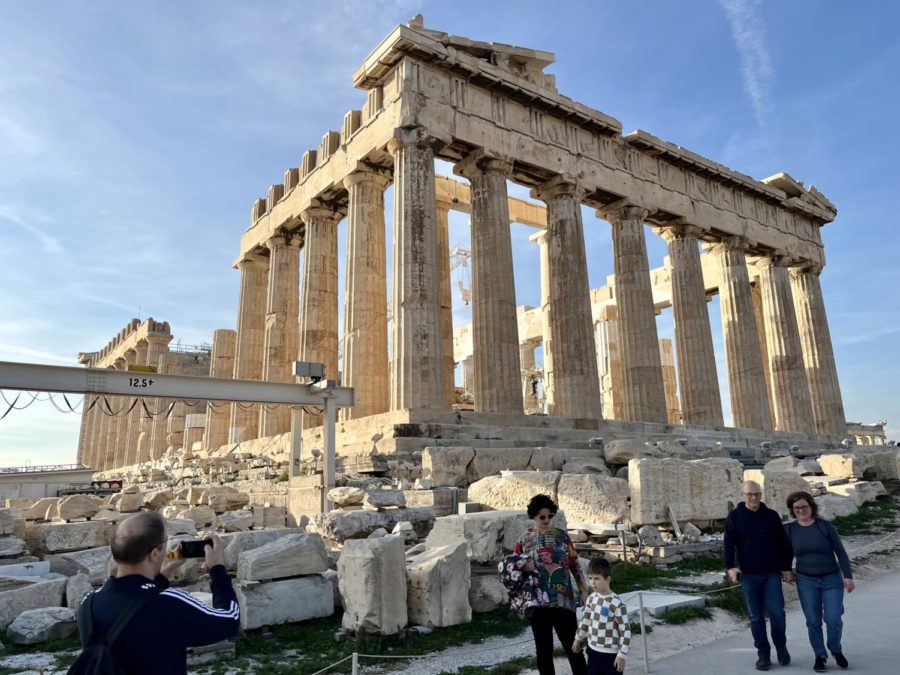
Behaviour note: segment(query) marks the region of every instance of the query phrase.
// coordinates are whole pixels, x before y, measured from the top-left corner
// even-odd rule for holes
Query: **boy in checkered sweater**
[[[625,659],[629,650],[631,636],[626,605],[610,588],[611,576],[611,566],[604,558],[590,560],[587,573],[589,582],[593,591],[586,602],[572,649],[576,653],[582,649],[582,642],[587,642],[588,675],[612,675],[623,672],[625,667]]]

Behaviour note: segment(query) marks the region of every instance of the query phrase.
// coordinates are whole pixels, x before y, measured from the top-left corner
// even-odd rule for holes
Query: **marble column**
[[[180,404],[173,399],[157,399],[158,405],[154,411],[155,415],[152,420],[150,432],[150,438],[145,461],[158,459],[164,455],[168,446],[167,437],[171,417],[176,414],[176,408],[180,407],[181,415],[183,416],[184,404]],[[157,365],[157,372],[161,374],[181,374],[180,356],[166,350],[160,354]]]
[[[611,223],[615,276],[614,289],[618,314],[618,334],[623,386],[622,399],[623,418],[628,421],[636,421],[666,423],[667,419],[665,394],[658,342],[658,337],[644,230],[644,218],[647,212],[641,208],[625,204],[598,211],[598,215]]]
[[[671,264],[671,283],[678,379],[681,383],[681,412],[684,425],[723,426],[723,416],[703,274],[700,258],[698,237],[702,230],[694,226],[680,223],[661,228],[661,235],[668,244],[668,252]]]
[[[673,344],[671,339],[659,339],[660,354],[665,392],[667,412],[667,419],[670,424],[685,424],[678,398],[678,393],[675,358],[673,352]]]
[[[391,410],[398,410],[414,408],[443,409],[445,399],[442,346],[440,288],[437,258],[437,231],[433,140],[421,127],[398,128],[387,147],[394,160],[393,296],[392,357],[391,361],[392,377]]]
[[[96,430],[99,419],[99,403],[97,395],[85,394],[83,398],[82,408],[83,412],[84,443],[82,451],[79,458],[79,462],[89,467],[93,466]]]
[[[757,269],[755,265],[753,269],[757,271],[757,277],[751,276],[751,295],[755,318],[755,324],[757,331],[757,338],[762,361],[770,418],[774,427],[775,414],[774,399],[768,349],[766,341],[766,332],[762,296]]]
[[[449,212],[452,206],[449,202],[437,201],[436,207],[437,225],[437,261],[440,295],[440,312],[442,356],[442,372],[444,395],[444,407],[450,409],[456,401],[455,368],[453,341],[452,291],[450,265]]]
[[[155,418],[148,415],[147,410],[154,415],[169,404],[165,399],[150,398],[144,400],[144,405],[139,406],[141,418],[137,442],[137,454],[136,463],[142,463],[147,461],[152,457],[151,446],[152,431]],[[159,372],[160,356],[168,351],[168,344],[172,338],[170,334],[158,335],[152,333],[147,335],[147,353],[145,361],[147,365],[155,369],[155,372]]]
[[[261,380],[271,382],[293,382],[293,363],[299,350],[299,262],[300,240],[297,235],[277,234],[266,241],[269,252],[266,311],[264,322],[264,338]],[[259,437],[269,437],[289,431],[291,422],[291,407],[284,405],[261,405],[259,416]]]
[[[623,419],[622,394],[623,389],[622,372],[618,339],[618,313],[615,305],[606,305],[601,308],[595,327],[595,340],[597,348],[598,371],[600,384],[603,419]]]
[[[262,373],[268,267],[268,258],[247,254],[238,264],[241,275],[234,368],[234,379],[259,380]],[[228,443],[238,443],[258,437],[258,405],[234,402],[231,407],[231,412]]]
[[[819,277],[822,266],[808,265],[790,269],[793,297],[801,341],[803,357],[810,393],[816,432],[821,435],[842,436],[846,433],[846,423],[832,344]]]
[[[228,329],[213,330],[213,339],[210,368],[210,378],[232,379],[234,371],[234,360],[236,341],[236,331]],[[230,412],[230,404],[222,401],[212,401],[207,405],[206,426],[203,439],[203,445],[206,450],[213,451],[228,443],[228,432]]]
[[[782,431],[815,433],[815,425],[804,364],[799,331],[791,290],[788,268],[789,258],[777,253],[771,256],[764,256],[758,261],[766,337],[772,381],[772,390],[775,413],[775,429]]]
[[[599,380],[593,332],[588,275],[580,202],[584,190],[571,183],[557,177],[537,188],[531,193],[547,204],[547,242],[549,267],[548,272],[552,310],[550,318],[553,356],[553,385],[556,416],[600,419],[601,415]]]
[[[536,390],[533,394],[533,389],[531,384],[532,378],[535,374],[535,348],[539,342],[528,340],[519,344],[519,358],[521,366],[520,384],[523,400],[523,409],[526,414],[535,412],[539,410],[539,396]]]
[[[166,421],[165,434],[164,454],[172,456],[175,450],[183,447],[183,442],[185,426],[185,418],[188,412],[188,406],[182,400],[175,400],[174,406]],[[171,375],[183,375],[184,371],[180,355],[175,353],[168,353],[161,357],[161,369],[163,373]],[[158,459],[159,455],[152,458]]]
[[[387,295],[384,191],[389,182],[389,178],[373,171],[357,171],[343,181],[349,195],[349,203],[347,221],[347,261],[345,286],[342,383],[355,391],[355,403],[353,407],[339,410],[341,419],[351,419],[386,412],[390,405],[387,321]]]
[[[479,412],[522,412],[523,406],[514,274],[506,181],[512,170],[512,163],[475,153],[456,165],[455,171],[469,179],[471,186],[472,297],[472,332],[475,363],[475,409]]]
[[[547,231],[543,230],[529,237],[530,241],[536,242],[539,246],[541,301],[543,372],[544,399],[547,415],[556,415],[554,388],[552,325],[551,317],[552,315],[550,273],[550,255],[548,243]]]
[[[135,465],[138,461],[138,443],[141,420],[142,408],[142,398],[129,413],[125,447],[125,456],[124,465]],[[148,344],[144,339],[135,344],[135,352],[134,365],[141,366],[146,366],[147,362]]]
[[[111,468],[124,466],[125,456],[125,446],[129,414],[128,409],[134,399],[127,396],[116,396],[112,404],[113,409],[116,413],[110,428],[109,443],[110,441],[109,458]],[[115,360],[115,370],[126,371],[128,367],[134,360],[134,350],[130,350]]]
[[[720,278],[719,284],[721,317],[732,413],[734,427],[772,430],[768,388],[758,334],[757,323],[745,254],[746,241],[739,237],[730,237],[717,244],[713,249],[713,255],[718,257]]]
[[[300,214],[306,226],[300,319],[299,361],[324,363],[325,378],[337,380],[338,376],[338,285],[337,226],[342,217],[341,213],[322,206],[314,206]],[[304,412],[302,416],[302,429],[322,425],[322,415],[311,415]]]

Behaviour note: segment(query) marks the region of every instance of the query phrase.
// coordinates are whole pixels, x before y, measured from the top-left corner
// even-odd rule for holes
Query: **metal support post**
[[[328,492],[335,487],[336,429],[336,399],[327,392],[323,395],[325,408],[323,430],[324,434],[325,452],[323,498],[323,512],[329,513],[333,505],[327,497]]]
[[[291,432],[292,436],[291,451],[291,462],[289,476],[296,477],[300,475],[302,443],[302,422],[301,424],[302,415],[301,410],[297,407],[293,407],[291,413]]]
[[[643,592],[638,590],[639,614],[639,620],[641,628],[643,657],[644,674],[649,673],[648,650],[647,632],[645,622],[645,614],[643,596]]]

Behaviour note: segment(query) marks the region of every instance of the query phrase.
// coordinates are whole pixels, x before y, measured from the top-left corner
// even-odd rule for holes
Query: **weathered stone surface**
[[[639,439],[630,438],[632,439],[619,439],[611,441],[605,444],[604,449],[604,458],[608,465],[624,465],[629,463],[632,459],[649,458],[661,458],[663,455],[655,446],[647,444]]]
[[[631,521],[637,525],[668,522],[667,506],[671,508],[678,520],[709,520],[726,518],[730,506],[739,503],[743,470],[740,462],[731,459],[715,458],[688,461],[674,458],[660,459],[637,459],[629,462],[629,484],[631,496]]]
[[[496,569],[492,567],[484,573],[476,573],[472,570],[470,581],[469,602],[473,612],[478,613],[490,612],[509,602],[508,591],[499,580]]]
[[[40,561],[35,557],[31,556],[20,556],[10,560],[0,560],[0,576],[40,577],[47,576],[50,572],[50,562]]]
[[[46,607],[23,611],[7,628],[6,635],[10,643],[24,645],[36,644],[50,640],[63,639],[68,637],[76,632],[77,626],[74,612],[67,607]]]
[[[108,566],[111,559],[111,553],[109,545],[95,548],[60,554],[60,557],[72,563],[79,574],[80,573],[87,574],[92,585],[100,585],[106,580]]]
[[[498,474],[502,471],[524,471],[528,469],[533,453],[533,448],[477,448],[473,459],[467,467],[466,476],[468,482],[472,483],[485,477]]]
[[[284,528],[287,524],[287,508],[280,506],[252,506],[251,511],[253,515],[253,527],[257,529],[266,528]]]
[[[183,509],[177,512],[175,517],[180,520],[184,519],[193,521],[198,530],[208,528],[215,524],[216,520],[216,513],[214,509],[208,506],[200,505]]]
[[[57,505],[59,517],[65,520],[70,520],[82,518],[90,518],[94,516],[99,509],[98,504],[88,495],[83,495],[77,494],[64,497],[59,500]]]
[[[432,481],[434,487],[460,487],[467,484],[467,470],[469,463],[475,458],[475,452],[472,447],[458,446],[425,448],[422,458],[422,477]]]
[[[562,474],[558,484],[558,506],[565,512],[567,521],[571,523],[615,523],[624,522],[630,518],[630,511],[628,503],[629,487],[627,480],[600,475],[582,474]]]
[[[167,524],[168,533],[169,537],[181,534],[187,534],[196,537],[197,531],[196,525],[193,520],[183,519],[168,519]]]
[[[263,583],[252,581],[239,580],[233,583],[241,610],[241,627],[246,630],[267,626],[298,622],[316,618],[330,616],[334,611],[333,587],[330,581],[321,575],[316,575]]]
[[[802,475],[811,475],[822,474],[823,471],[817,460],[812,458],[804,458],[799,461],[798,467]]]
[[[230,571],[236,571],[241,553],[267,544],[287,535],[302,533],[299,528],[283,528],[268,530],[255,530],[244,532],[227,533],[220,535],[221,543],[224,548],[225,566]]]
[[[0,578],[0,631],[5,630],[10,623],[24,611],[37,608],[62,606],[67,580],[63,578],[33,581],[27,578]]]
[[[228,486],[218,486],[209,488],[203,492],[200,498],[201,503],[209,506],[217,513],[242,509],[248,505],[250,500],[248,495]]]
[[[361,505],[366,495],[366,491],[362,488],[345,486],[346,487],[337,487],[328,491],[327,498],[337,506],[341,507],[357,505]]]
[[[781,516],[793,516],[787,507],[786,500],[791,493],[798,491],[809,491],[808,481],[799,474],[795,469],[773,471],[765,470],[745,470],[743,480],[752,480],[758,483],[762,489],[762,500],[768,508],[775,510]]]
[[[358,632],[388,635],[395,634],[407,625],[407,585],[403,537],[390,535],[382,538],[371,540],[347,540],[338,562],[339,587],[344,608],[342,624],[345,629]]]
[[[77,618],[78,610],[82,601],[86,595],[94,590],[88,574],[80,573],[67,578],[66,582],[65,595],[66,606],[74,612]]]
[[[827,489],[829,493],[849,498],[858,508],[868,502],[875,501],[878,497],[888,494],[880,480],[871,482],[858,482],[831,486]]]
[[[898,463],[900,463],[900,450],[893,448],[887,448],[882,450],[858,449],[856,453],[863,465],[863,476],[868,480],[887,480],[898,479]]]
[[[642,543],[646,546],[650,547],[654,547],[663,545],[663,541],[659,531],[657,528],[650,525],[645,525],[640,527],[637,534]]]
[[[122,493],[121,496],[116,505],[116,510],[120,513],[133,513],[139,511],[144,504],[144,495],[139,492],[132,492],[130,493]]]
[[[799,464],[798,459],[792,456],[786,456],[770,460],[764,465],[763,470],[767,472],[786,471],[791,470]]]
[[[545,494],[557,502],[557,485],[562,474],[555,471],[504,471],[499,475],[491,475],[472,483],[468,490],[468,499],[497,510],[525,510],[530,499],[536,494]]]
[[[859,509],[852,499],[834,494],[826,494],[814,498],[819,507],[819,516],[827,520],[832,520],[836,517],[842,517],[855,514]]]
[[[611,472],[609,468],[605,463],[602,458],[580,458],[578,459],[569,459],[563,465],[561,470],[565,474],[594,474],[610,476]]]
[[[22,555],[26,552],[26,542],[16,537],[8,536],[0,536],[0,558],[4,558]]]
[[[432,549],[407,557],[406,564],[408,588],[407,599],[408,620],[413,624],[430,627],[444,627],[471,622],[472,610],[468,600],[471,572],[464,541],[459,543]]]
[[[702,534],[701,530],[697,526],[692,523],[687,523],[682,529],[683,540],[687,543],[695,543],[699,541]]]
[[[13,509],[5,508],[0,509],[0,536],[12,535],[16,535],[16,522],[22,518],[16,514]]]
[[[217,526],[226,532],[248,531],[254,524],[254,519],[252,511],[245,509],[244,510],[224,512],[216,517]]]
[[[41,538],[41,546],[47,553],[59,553],[109,545],[112,528],[110,523],[103,521],[91,521],[62,524],[51,524],[44,529]]]
[[[43,498],[36,501],[31,508],[31,520],[48,520],[57,515],[56,511],[59,500],[59,498]]]
[[[389,490],[371,489],[366,491],[362,506],[367,509],[381,509],[391,507],[405,507],[406,503],[405,493],[401,490]]]
[[[824,473],[829,476],[851,478],[849,477],[863,478],[865,464],[860,458],[853,454],[847,453],[842,454],[826,454],[819,457],[818,461]]]
[[[264,580],[323,573],[328,567],[328,556],[322,538],[317,534],[309,534],[303,533],[284,536],[260,547],[240,553],[238,558],[237,577],[246,580]]]
[[[360,510],[354,511],[332,511],[327,514],[317,514],[314,520],[316,529],[323,537],[338,542],[366,537],[379,528],[391,531],[398,522],[405,521],[411,522],[418,536],[423,537],[430,531],[435,519],[434,510],[430,507],[410,507],[408,508],[373,511]]]
[[[161,489],[148,492],[143,495],[143,499],[144,505],[152,509],[157,510],[166,506],[175,499],[174,493],[168,489]]]

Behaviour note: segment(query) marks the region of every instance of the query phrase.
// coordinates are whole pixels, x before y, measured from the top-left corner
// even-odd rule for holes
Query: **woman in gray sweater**
[[[785,524],[786,533],[796,558],[796,581],[799,599],[805,616],[809,639],[815,655],[814,672],[825,672],[827,655],[822,626],[823,616],[827,630],[827,646],[838,666],[843,669],[848,668],[848,662],[843,654],[841,641],[842,633],[843,595],[854,590],[850,561],[838,534],[833,525],[829,521],[819,518],[817,506],[812,496],[803,490],[788,495],[787,508],[794,516],[796,521]]]

